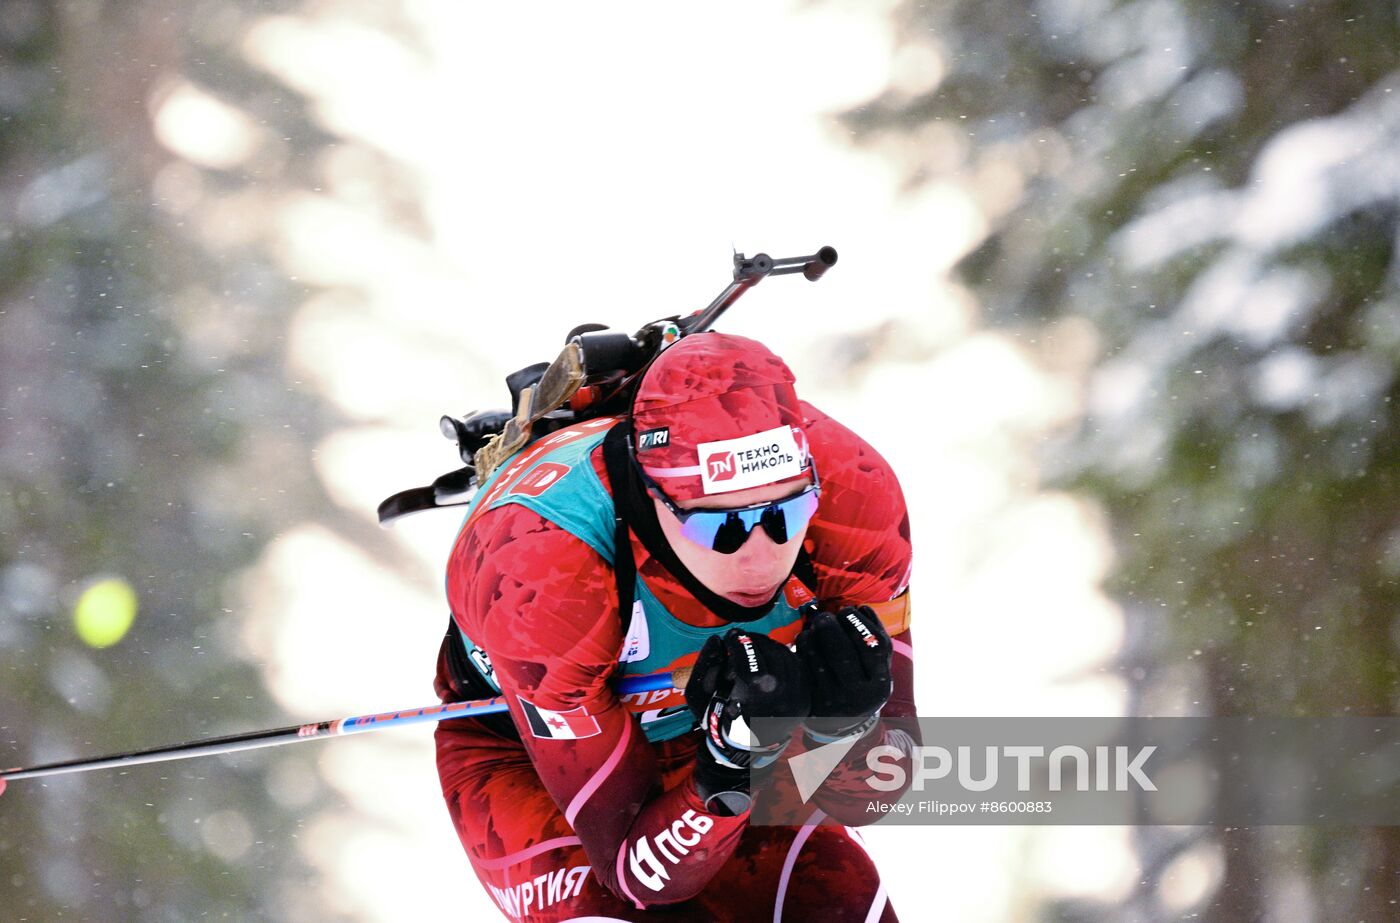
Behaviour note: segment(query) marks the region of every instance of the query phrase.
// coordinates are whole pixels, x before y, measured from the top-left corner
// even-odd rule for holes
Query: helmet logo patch
[[[638,450],[643,451],[648,449],[664,447],[669,445],[669,427],[664,427],[643,432],[638,435]]]
[[[711,454],[705,461],[705,466],[709,473],[709,481],[725,481],[734,477],[735,472],[733,451]]]
[[[767,431],[735,439],[704,443],[697,445],[697,454],[702,462],[700,471],[704,493],[709,494],[742,490],[774,483],[801,475],[805,469],[805,453],[800,451],[792,426],[781,426]]]

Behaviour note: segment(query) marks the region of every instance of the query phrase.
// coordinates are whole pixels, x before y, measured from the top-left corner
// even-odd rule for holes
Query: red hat
[[[755,340],[729,334],[706,332],[685,337],[662,353],[645,373],[633,402],[632,417],[637,458],[643,469],[673,501],[683,501],[807,477],[810,464],[809,446],[802,430],[803,416],[793,384],[796,379],[784,361]]]

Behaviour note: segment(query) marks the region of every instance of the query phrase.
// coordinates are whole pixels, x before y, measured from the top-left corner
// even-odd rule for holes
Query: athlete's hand
[[[792,650],[761,633],[732,628],[722,636],[711,636],[702,648],[685,689],[687,704],[700,722],[704,742],[698,751],[695,773],[696,790],[712,812],[738,814],[747,808],[751,771],[765,769],[779,758],[792,733],[809,713],[810,699],[802,665]],[[781,720],[765,725],[762,739],[750,723],[758,718]]]
[[[797,652],[805,668],[812,696],[811,717],[806,720],[807,731],[818,740],[842,737],[868,729],[892,693],[891,663],[892,643],[876,612],[867,607],[846,607],[837,613],[820,612],[810,618],[796,640]]]

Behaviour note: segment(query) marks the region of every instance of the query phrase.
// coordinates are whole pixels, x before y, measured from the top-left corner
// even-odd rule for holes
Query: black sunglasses
[[[820,485],[814,463],[808,466],[814,482],[801,492],[783,499],[740,508],[722,509],[680,509],[645,471],[637,460],[629,439],[628,450],[632,463],[650,494],[661,502],[680,522],[682,536],[700,546],[726,555],[736,553],[745,544],[754,526],[760,526],[776,544],[783,544],[808,525],[816,511],[820,495]]]

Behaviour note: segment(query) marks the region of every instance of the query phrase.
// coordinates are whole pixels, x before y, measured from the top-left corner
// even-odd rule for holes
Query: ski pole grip
[[[836,264],[838,256],[837,252],[832,246],[823,246],[803,268],[803,276],[810,281],[816,281],[832,266]]]

